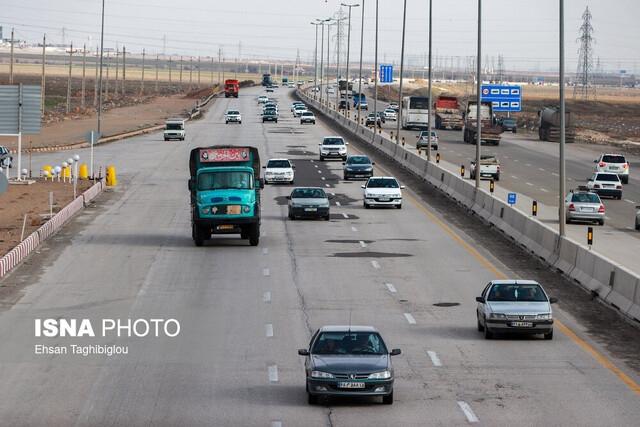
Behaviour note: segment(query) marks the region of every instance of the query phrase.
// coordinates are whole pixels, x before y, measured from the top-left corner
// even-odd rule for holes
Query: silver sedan
[[[604,225],[605,219],[605,207],[597,193],[589,191],[579,191],[571,191],[565,199],[566,215],[566,223],[568,224],[573,221],[582,221],[597,222],[601,225]]]

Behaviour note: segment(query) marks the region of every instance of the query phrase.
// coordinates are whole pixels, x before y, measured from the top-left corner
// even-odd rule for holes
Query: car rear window
[[[487,297],[487,301],[501,301],[514,302],[518,301],[523,302],[543,302],[548,300],[541,288],[538,284],[521,284],[509,283],[507,284],[495,284],[491,289]]]
[[[296,189],[291,193],[291,198],[326,198],[326,193],[322,189],[312,188],[302,188]]]
[[[619,181],[619,179],[618,175],[614,174],[599,173],[601,174],[597,174],[596,179],[598,181],[606,181],[615,182]]]
[[[306,111],[301,114],[304,116],[313,116],[313,113],[309,111]]]
[[[399,188],[398,182],[394,179],[390,178],[370,178],[367,184],[367,188]]]
[[[226,113],[229,115],[239,115],[239,111],[231,110],[230,110]]]
[[[344,140],[340,138],[325,138],[323,141],[323,145],[344,145]]]
[[[290,168],[291,166],[289,161],[287,160],[269,160],[267,164],[267,168]]]
[[[626,163],[626,160],[624,156],[618,155],[604,155],[602,159],[603,162],[610,163]]]
[[[573,202],[580,203],[600,203],[601,201],[598,195],[597,195],[593,193],[576,193],[578,194],[574,194],[571,201]]]

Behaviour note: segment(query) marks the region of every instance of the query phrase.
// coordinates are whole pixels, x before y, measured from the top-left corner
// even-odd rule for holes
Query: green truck
[[[213,234],[240,234],[242,239],[248,239],[251,246],[258,246],[260,234],[260,190],[265,187],[260,175],[260,160],[257,148],[253,147],[223,146],[211,146],[209,147],[199,147],[191,150],[189,163],[190,177],[188,184],[191,196],[192,237],[196,246],[202,246],[205,240],[209,240]]]

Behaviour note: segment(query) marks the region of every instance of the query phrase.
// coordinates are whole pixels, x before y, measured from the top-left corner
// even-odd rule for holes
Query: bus
[[[427,129],[429,117],[429,98],[420,96],[408,96],[403,98],[402,103],[402,128],[405,129],[415,128],[422,129]]]

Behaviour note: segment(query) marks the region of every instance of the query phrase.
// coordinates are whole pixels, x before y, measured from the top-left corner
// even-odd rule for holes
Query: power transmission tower
[[[502,83],[505,78],[504,74],[505,74],[504,64],[504,60],[502,54],[498,55],[497,70],[497,74],[496,78],[499,83]]]
[[[592,72],[594,67],[593,58],[593,50],[592,45],[594,42],[593,34],[594,30],[591,23],[592,16],[588,6],[582,15],[583,22],[579,29],[580,35],[577,40],[580,44],[576,84],[574,87],[574,100],[578,94],[584,99],[595,98],[596,94],[595,87],[592,81],[593,77]]]

